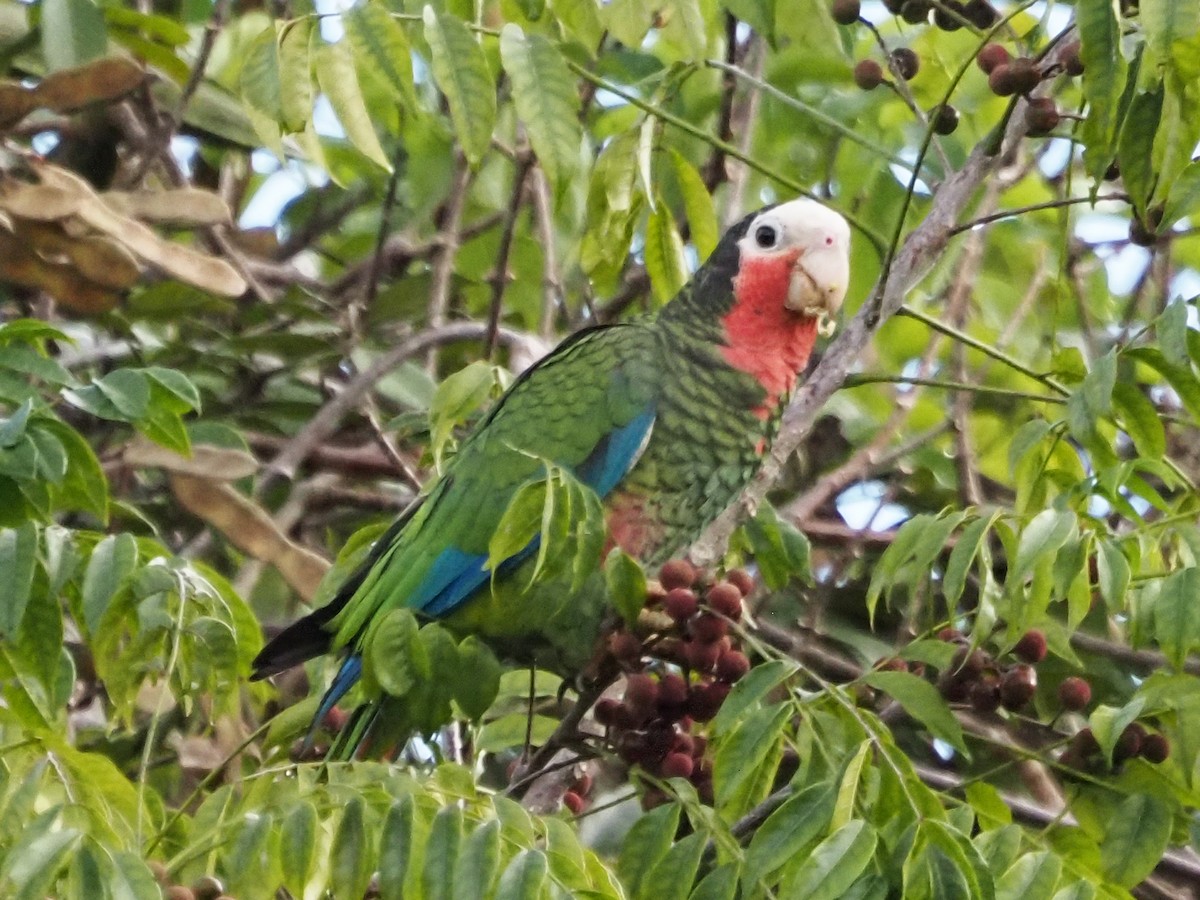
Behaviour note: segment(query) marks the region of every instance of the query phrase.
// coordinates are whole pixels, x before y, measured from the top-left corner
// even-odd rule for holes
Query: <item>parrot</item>
[[[591,658],[609,605],[603,589],[571,591],[568,585],[530,586],[540,536],[489,567],[489,544],[511,501],[523,487],[545,477],[550,462],[590,488],[602,505],[607,532],[604,550],[618,547],[647,567],[660,564],[690,544],[740,494],[767,454],[789,397],[805,368],[820,330],[839,310],[848,290],[850,229],[842,215],[815,200],[800,198],[762,208],[733,225],[683,288],[654,314],[579,330],[519,376],[465,437],[436,480],[377,540],[364,560],[324,605],[288,626],[269,641],[253,661],[252,680],[263,679],[327,652],[341,653],[342,663],[320,703],[314,725],[360,680],[372,626],[394,609],[409,608],[420,621],[437,621],[456,635],[475,635],[498,655],[570,676]]]

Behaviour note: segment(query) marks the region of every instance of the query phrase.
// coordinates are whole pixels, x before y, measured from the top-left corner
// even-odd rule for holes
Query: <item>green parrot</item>
[[[608,547],[617,546],[646,565],[657,565],[687,546],[741,491],[766,455],[786,402],[808,360],[822,321],[841,307],[849,276],[849,227],[841,215],[812,200],[798,199],[753,212],[730,229],[687,285],[653,317],[579,331],[519,377],[467,437],[423,499],[395,522],[327,604],[284,629],[256,656],[252,678],[259,680],[329,651],[345,658],[320,704],[318,720],[360,679],[373,625],[394,609],[405,608],[460,635],[475,634],[501,655],[569,675],[578,672],[592,654],[607,608],[603,590],[570,590],[561,584],[530,587],[540,535],[489,567],[489,543],[519,490],[546,477],[550,463],[589,487],[604,505]]]

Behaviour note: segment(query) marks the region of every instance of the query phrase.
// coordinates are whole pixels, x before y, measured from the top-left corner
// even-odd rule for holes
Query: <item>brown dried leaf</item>
[[[32,92],[18,83],[4,80],[0,85],[0,132],[17,124],[30,112],[36,108],[37,104]]]
[[[76,312],[94,314],[110,311],[119,303],[121,295],[85,278],[73,268],[48,262],[30,250],[21,236],[0,231],[0,280],[31,288],[42,290],[53,296],[60,304]]]
[[[102,194],[101,198],[115,213],[159,224],[185,228],[203,227],[231,223],[231,214],[223,200],[213,192],[194,188],[185,188],[176,190],[130,193],[113,191]]]
[[[87,193],[82,193],[71,184],[35,184],[12,178],[0,179],[0,208],[22,218],[39,221],[53,221],[75,214],[86,201]]]
[[[246,282],[234,268],[224,261],[161,238],[145,225],[115,212],[101,200],[81,178],[63,169],[47,164],[39,169],[43,183],[66,190],[74,189],[85,193],[86,198],[78,210],[78,217],[90,226],[122,243],[133,253],[175,277],[223,296],[237,297],[246,291]]]
[[[291,587],[305,600],[312,600],[321,579],[329,567],[329,563],[313,552],[291,541],[276,525],[266,511],[228,485],[207,479],[180,474],[171,474],[170,483],[175,496],[184,507],[218,530],[234,545],[256,559],[274,565]]]
[[[134,467],[158,467],[172,472],[220,481],[232,481],[255,474],[258,470],[258,463],[254,456],[244,450],[199,444],[192,445],[192,456],[184,456],[140,437],[130,443],[123,452],[123,462]]]
[[[124,247],[105,237],[93,235],[78,237],[68,236],[59,225],[27,221],[19,223],[19,231],[28,241],[38,256],[48,262],[72,266],[88,279],[104,287],[126,291],[137,283],[140,273],[137,261]]]
[[[145,71],[131,59],[109,56],[75,68],[60,70],[46,77],[33,91],[36,103],[61,113],[69,113],[92,103],[116,99],[132,91],[142,83],[146,76]]]

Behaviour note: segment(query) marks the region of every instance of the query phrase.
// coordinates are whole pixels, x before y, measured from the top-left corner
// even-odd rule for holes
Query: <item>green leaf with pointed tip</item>
[[[1154,869],[1161,859],[1171,835],[1173,818],[1170,807],[1157,797],[1141,794],[1134,794],[1124,799],[1113,812],[1109,820],[1109,827],[1101,846],[1104,873],[1110,879],[1125,888],[1132,888],[1146,878]]]
[[[390,611],[370,633],[364,657],[364,681],[369,685],[376,685],[388,694],[402,696],[430,676],[431,664],[424,646],[420,640],[416,618],[410,610],[401,608]]]
[[[961,726],[951,711],[946,701],[932,684],[908,672],[875,671],[864,676],[863,682],[887,694],[897,701],[909,715],[926,726],[934,736],[947,742],[963,753],[968,754]]]
[[[1112,159],[1115,128],[1119,102],[1126,80],[1127,65],[1120,50],[1120,23],[1115,5],[1107,0],[1083,0],[1076,6],[1076,18],[1081,44],[1080,56],[1085,68],[1083,79],[1083,94],[1090,107],[1081,129],[1085,150],[1085,167],[1097,186]]]
[[[764,798],[775,776],[775,767],[783,738],[783,730],[791,715],[790,707],[784,703],[753,710],[729,732],[718,739],[713,767],[716,806],[723,816],[739,817]]]
[[[432,6],[426,6],[423,13],[424,35],[431,52],[431,66],[435,80],[446,98],[458,140],[469,162],[476,167],[489,149],[496,115],[495,85],[483,51],[465,24],[456,17],[436,12]]]
[[[343,17],[347,35],[354,49],[356,61],[379,77],[395,100],[410,108],[416,105],[410,47],[406,33],[383,3],[369,0],[345,13]]]
[[[19,841],[12,846],[0,869],[0,889],[9,900],[37,900],[52,893],[51,888],[58,873],[68,862],[70,855],[81,839],[81,832],[73,827],[47,831],[28,841]]]
[[[363,155],[387,171],[391,171],[391,165],[381,145],[363,96],[353,56],[347,41],[319,46],[314,54],[317,78],[349,140]]]
[[[636,821],[623,840],[616,866],[618,876],[631,896],[638,896],[645,879],[653,869],[666,855],[672,844],[678,827],[680,810],[677,804],[666,804],[650,811]]]
[[[131,534],[123,533],[104,538],[93,550],[85,572],[82,588],[82,605],[85,626],[90,634],[94,635],[114,595],[133,573],[137,566],[138,554],[136,541]]]
[[[107,50],[107,33],[102,12],[91,0],[43,0],[41,7],[41,27],[42,49],[48,73],[79,66],[92,60],[104,56]]]
[[[771,814],[756,831],[747,849],[744,867],[744,883],[755,885],[804,852],[827,828],[832,818],[835,794],[829,785],[813,784],[788,799]]]
[[[1200,208],[1200,161],[1191,161],[1171,184],[1167,197],[1159,230],[1160,234],[1172,227],[1176,222],[1185,217],[1195,217]]]
[[[1138,718],[1145,704],[1144,698],[1136,697],[1120,708],[1103,704],[1099,705],[1089,717],[1089,723],[1106,762],[1111,766],[1113,749],[1124,729]]]
[[[463,812],[456,804],[441,809],[433,819],[425,849],[425,854],[421,880],[423,897],[433,900],[451,900],[453,881],[463,831]]]
[[[4,585],[4,598],[0,605],[0,639],[12,640],[20,627],[31,595],[37,554],[38,534],[36,526],[30,521],[17,528],[0,530],[0,584]]]
[[[494,819],[478,825],[467,839],[455,870],[453,896],[458,900],[484,900],[491,895],[491,887],[499,871],[501,832],[501,823]]]
[[[704,831],[697,831],[675,842],[664,856],[648,874],[637,896],[640,900],[686,900],[694,883],[708,836]]]
[[[1163,90],[1161,85],[1154,91],[1134,94],[1122,128],[1118,146],[1118,158],[1122,182],[1133,203],[1136,213],[1144,218],[1147,203],[1154,188],[1156,173],[1153,166],[1152,149],[1162,112]]]
[[[831,835],[806,856],[798,858],[783,878],[780,888],[780,896],[803,897],[807,900],[839,900],[871,861],[877,841],[875,830],[864,820],[852,820]]]
[[[676,178],[682,197],[691,240],[701,261],[707,259],[718,243],[720,234],[713,200],[699,173],[691,163],[672,148],[670,154]]]
[[[375,854],[367,833],[363,798],[354,795],[346,804],[334,838],[330,853],[331,881],[335,898],[354,900],[363,897],[372,874]]]
[[[278,64],[278,76],[280,84],[280,121],[287,132],[302,132],[313,115],[314,102],[311,54],[315,31],[312,21],[305,17],[279,25]]]
[[[996,882],[996,900],[1026,900],[1026,898],[1049,896],[1056,886],[1062,870],[1062,863],[1058,856],[1046,851],[1026,854],[1018,858],[1003,874]]]
[[[283,115],[278,37],[276,26],[272,24],[257,35],[248,46],[240,69],[238,87],[244,102],[257,112],[274,122],[279,123]]]
[[[579,100],[571,74],[558,48],[546,38],[535,34],[526,34],[516,25],[510,23],[503,28],[500,37],[500,51],[503,65],[511,80],[513,101],[519,118],[524,122],[530,143],[551,186],[559,196],[577,169],[580,157],[581,130],[579,124]]]
[[[548,875],[548,863],[544,853],[537,849],[526,849],[517,854],[503,872],[496,890],[495,900],[535,900],[540,897]]]
[[[302,896],[314,869],[318,817],[316,809],[311,802],[301,802],[282,820],[280,832],[280,859],[284,886],[295,896]]]
[[[646,228],[644,252],[645,265],[656,298],[663,304],[671,299],[687,281],[688,275],[683,243],[675,224],[674,218],[668,206],[659,197],[649,217]]]
[[[1161,589],[1154,603],[1155,632],[1161,649],[1171,664],[1181,671],[1188,654],[1200,646],[1200,590],[1200,568],[1188,567],[1174,572],[1163,581]]]
[[[477,637],[471,634],[458,645],[459,669],[455,682],[454,700],[468,718],[474,720],[482,717],[495,700],[499,692],[501,676],[504,670],[492,650]]]
[[[748,674],[738,681],[724,701],[718,714],[711,722],[710,728],[712,735],[719,735],[729,730],[761,700],[777,686],[796,672],[800,667],[794,662],[776,659],[753,667]]]
[[[639,563],[617,546],[610,552],[604,566],[607,589],[613,605],[624,621],[632,626],[636,621],[646,602],[646,576]]]

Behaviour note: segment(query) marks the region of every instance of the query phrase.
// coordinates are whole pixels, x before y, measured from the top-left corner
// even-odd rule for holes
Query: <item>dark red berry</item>
[[[900,12],[905,0],[883,0],[883,4],[888,11],[894,15],[898,15]]]
[[[650,676],[645,674],[634,674],[628,676],[624,695],[625,703],[636,709],[643,710],[648,710],[656,704],[659,691],[658,683]]]
[[[906,0],[901,9],[900,15],[903,20],[910,24],[920,24],[927,23],[929,14],[931,7],[928,0]]]
[[[978,677],[983,671],[989,660],[988,654],[978,648],[972,649],[968,646],[963,646],[956,651],[953,657],[948,671],[957,678],[964,681],[969,681]]]
[[[585,800],[577,793],[573,791],[567,791],[562,798],[563,805],[574,815],[579,815],[584,809],[586,805]]]
[[[1080,711],[1087,707],[1091,701],[1092,692],[1089,682],[1082,678],[1076,676],[1072,676],[1063,680],[1058,687],[1058,698],[1063,708],[1070,711]]]
[[[672,752],[685,754],[690,757],[694,755],[695,749],[695,742],[691,735],[684,733],[678,733],[675,737],[672,746]]]
[[[325,715],[323,721],[323,725],[329,730],[333,732],[340,732],[345,726],[350,716],[345,710],[335,706],[329,709]]]
[[[663,759],[672,748],[676,734],[673,726],[663,725],[658,725],[648,728],[645,735],[646,757],[649,761],[658,761]]]
[[[1108,181],[1114,181],[1121,177],[1119,164],[1115,159],[1107,168],[1103,176],[1103,180]]]
[[[749,660],[743,653],[731,650],[721,654],[716,665],[716,674],[720,681],[731,683],[736,682],[746,675],[750,668]]]
[[[958,0],[946,0],[934,9],[934,23],[939,29],[949,32],[957,31],[962,27],[965,16],[965,6]]]
[[[696,721],[707,722],[714,717],[727,696],[730,689],[729,685],[718,682],[713,682],[706,685],[701,685],[694,688],[689,699],[689,713]]]
[[[957,642],[964,639],[964,635],[959,629],[951,627],[947,627],[940,630],[937,634],[938,639],[945,642]]]
[[[976,60],[978,66],[985,74],[989,74],[1000,65],[1007,65],[1012,58],[1008,50],[1003,46],[997,43],[989,43],[982,48],[977,55]]]
[[[944,673],[938,678],[937,687],[948,702],[962,702],[967,700],[970,692],[970,684],[948,673]]]
[[[988,76],[989,89],[998,96],[1004,97],[1014,95],[1017,91],[1017,82],[1012,73],[1011,64],[999,64],[992,69]]]
[[[1037,629],[1031,629],[1020,638],[1013,649],[1013,654],[1026,663],[1035,664],[1041,662],[1045,657],[1047,650],[1047,643],[1044,633]]]
[[[859,0],[834,0],[831,9],[833,19],[839,24],[844,25],[853,25],[859,20],[861,6]]]
[[[985,0],[969,0],[964,9],[964,15],[972,24],[981,29],[988,29],[999,20],[999,15],[993,7]]]
[[[919,71],[920,64],[918,55],[912,49],[902,47],[892,51],[890,55],[890,63],[892,70],[904,80],[908,81],[913,79]]]
[[[677,587],[670,590],[664,600],[664,608],[668,615],[677,622],[682,622],[692,617],[698,610],[698,599],[695,593],[691,588]]]
[[[930,111],[929,117],[932,128],[935,133],[942,135],[952,134],[958,127],[960,117],[956,108],[949,104],[941,104]]]
[[[623,732],[618,737],[616,743],[616,750],[619,756],[626,762],[630,764],[636,764],[644,762],[647,756],[645,736],[637,732]]]
[[[665,563],[660,570],[660,582],[667,591],[677,588],[689,588],[695,583],[697,572],[690,562],[684,559],[672,559]]]
[[[167,886],[163,894],[165,900],[196,900],[196,895],[190,888],[180,885],[171,885]]]
[[[656,787],[649,787],[644,792],[641,799],[642,805],[645,810],[651,810],[670,802],[670,797],[663,791]]]
[[[883,70],[879,63],[873,60],[867,59],[857,63],[853,71],[853,77],[856,85],[861,89],[867,91],[872,90],[880,85],[884,79]]]
[[[689,626],[691,633],[696,640],[705,643],[714,643],[726,636],[728,629],[727,623],[721,618],[709,613],[701,613]]]
[[[688,692],[687,683],[682,676],[674,673],[667,673],[662,676],[658,690],[658,700],[660,707],[666,705],[682,705],[686,703]]]
[[[1026,131],[1031,136],[1044,136],[1051,133],[1058,125],[1060,121],[1060,116],[1054,101],[1049,98],[1030,98],[1025,113]]]
[[[881,658],[876,664],[875,669],[882,671],[893,671],[908,672],[908,666],[905,661],[896,657]]]
[[[611,726],[616,724],[618,716],[618,710],[621,705],[620,702],[612,698],[602,698],[596,704],[594,710],[594,717],[599,724],[606,726]]]
[[[687,643],[687,662],[690,668],[699,673],[709,674],[714,668],[722,652],[721,647],[716,643],[704,643],[697,641]]]
[[[1113,763],[1120,763],[1139,755],[1142,745],[1142,741],[1146,731],[1136,722],[1127,726],[1118,738],[1113,748]]]
[[[999,679],[992,676],[985,676],[971,686],[969,696],[972,707],[980,713],[991,713],[996,711],[1001,704],[1000,687]]]
[[[1016,57],[1008,64],[1009,72],[1014,84],[1014,93],[1025,94],[1037,87],[1041,80],[1041,75],[1032,59],[1025,57]]]
[[[1164,762],[1170,756],[1170,745],[1168,739],[1162,734],[1153,733],[1146,735],[1142,741],[1141,750],[1142,757],[1148,761],[1155,764]]]
[[[692,775],[695,767],[692,757],[687,754],[679,752],[671,752],[663,759],[660,770],[661,775],[665,778],[677,777],[688,778]]]
[[[1141,221],[1135,218],[1130,222],[1129,237],[1130,242],[1138,246],[1147,247],[1154,246],[1157,242],[1157,235]]]
[[[1001,682],[1001,701],[1003,706],[1010,711],[1017,711],[1026,706],[1036,693],[1037,681],[1036,672],[1031,666],[1022,664],[1015,666],[1006,673]]]
[[[640,657],[643,649],[642,641],[635,635],[629,632],[618,632],[609,637],[609,649],[612,655],[620,660],[633,660]]]
[[[755,585],[754,580],[750,574],[743,569],[735,569],[728,572],[725,577],[727,581],[737,587],[741,593],[743,598],[748,596],[753,592]]]
[[[1063,65],[1065,73],[1073,77],[1082,75],[1084,71],[1084,65],[1080,56],[1081,45],[1079,41],[1073,41],[1064,47],[1059,57]]]
[[[1071,742],[1072,746],[1077,748],[1083,758],[1099,753],[1100,747],[1098,741],[1090,727],[1085,727],[1074,735]]]
[[[740,619],[742,612],[742,593],[736,586],[728,582],[718,582],[706,593],[706,602],[716,612],[735,621]]]

